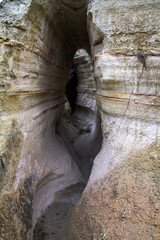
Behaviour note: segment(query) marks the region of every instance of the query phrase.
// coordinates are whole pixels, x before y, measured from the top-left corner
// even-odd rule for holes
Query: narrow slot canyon
[[[152,1],[132,0],[119,1],[113,0],[13,0],[1,0],[0,5],[0,240],[143,240],[160,240],[160,234],[160,133],[160,76],[159,67],[160,59],[159,51],[160,37],[159,24],[160,18],[159,14],[160,4],[159,0]]]
[[[68,152],[77,165],[79,170],[83,180],[81,183],[75,184],[63,189],[59,192],[56,193],[57,198],[47,206],[39,218],[33,230],[33,240],[44,239],[68,239],[67,231],[72,211],[75,205],[80,198],[83,191],[87,183],[92,167],[94,159],[100,150],[102,142],[102,136],[100,122],[100,115],[97,108],[95,98],[96,84],[93,75],[93,68],[90,56],[85,50],[81,49],[76,52],[73,62],[74,62],[69,79],[66,85],[66,97],[62,119],[58,123],[55,129],[57,135],[64,143]],[[35,195],[35,204],[38,214],[41,207],[36,203],[42,200],[46,188],[49,182],[45,185],[46,179],[42,179],[42,184],[44,184],[43,191],[41,187],[42,195],[37,192]],[[74,105],[74,111],[71,109]],[[75,80],[77,84],[73,84]],[[64,184],[67,184],[66,179]],[[67,96],[68,98],[70,101],[67,100]],[[46,205],[47,200],[45,202]]]
[[[22,145],[23,150],[20,156],[20,162],[15,166],[17,169],[14,183],[9,179],[14,188],[12,200],[12,204],[15,209],[20,212],[16,217],[16,221],[21,218],[22,224],[18,226],[21,230],[17,232],[15,226],[16,222],[11,223],[12,231],[6,233],[2,225],[2,234],[9,239],[13,235],[15,239],[68,239],[66,230],[68,226],[72,209],[79,199],[87,183],[95,157],[98,153],[101,147],[102,137],[100,123],[100,115],[97,108],[95,99],[96,85],[94,77],[92,60],[89,54],[90,50],[87,28],[87,22],[86,18],[87,4],[85,0],[80,1],[53,1],[49,2],[32,1],[27,4],[22,2],[5,2],[2,6],[2,10],[4,14],[5,21],[11,16],[5,15],[7,7],[12,8],[13,19],[16,20],[16,15],[23,9],[22,13],[24,20],[20,20],[22,25],[14,26],[13,22],[10,27],[14,29],[16,40],[10,40],[8,45],[5,44],[6,51],[11,50],[13,41],[13,50],[12,54],[16,56],[13,63],[9,55],[9,64],[14,65],[14,74],[19,75],[19,79],[15,77],[20,84],[13,83],[7,90],[13,97],[13,103],[19,95],[20,104],[19,109],[13,109],[13,115],[8,117],[12,122],[13,134],[17,139],[13,137],[11,145],[17,142],[12,151],[18,156],[19,145]],[[78,83],[73,90],[74,81],[67,87],[67,82],[69,77],[69,73],[74,63]],[[64,95],[66,90],[72,99],[72,105]],[[18,194],[22,199],[17,204],[17,198]],[[2,221],[4,221],[5,212],[3,212]],[[6,88],[9,81],[4,83]],[[21,143],[20,137],[24,137]],[[3,119],[8,116],[4,114]],[[5,28],[5,23],[1,25]],[[75,89],[77,97],[75,98]],[[25,224],[26,229],[23,228]]]

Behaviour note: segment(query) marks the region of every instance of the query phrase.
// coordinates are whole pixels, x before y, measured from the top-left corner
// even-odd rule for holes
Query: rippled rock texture
[[[159,85],[160,43],[159,17],[160,5],[159,0],[127,0],[123,1],[109,0],[79,0],[14,0],[5,0],[0,3],[0,237],[4,240],[41,239],[72,240],[125,240],[160,240],[160,113],[160,89]],[[73,61],[76,66],[79,82],[76,109],[73,114],[65,111],[66,101],[64,97],[65,87]],[[78,49],[86,49],[80,51],[75,54]],[[101,148],[101,135],[103,139]]]
[[[80,47],[88,44],[86,30],[84,22],[86,22],[85,13],[85,1],[46,1],[40,1],[7,1],[3,2],[0,11],[0,111],[1,116],[0,121],[0,129],[1,133],[0,138],[0,191],[1,195],[0,202],[0,235],[4,240],[19,239],[30,239],[32,229],[43,212],[49,205],[55,202],[57,207],[65,204],[70,206],[76,203],[84,187],[84,179],[77,165],[73,159],[63,141],[56,133],[56,126],[59,122],[63,113],[64,103],[64,95],[65,87],[76,49]]]

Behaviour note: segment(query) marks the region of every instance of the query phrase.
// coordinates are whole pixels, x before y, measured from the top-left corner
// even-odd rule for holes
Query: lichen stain
[[[23,135],[17,127],[17,123],[14,119],[12,122],[12,129],[10,133],[6,139],[6,151],[1,154],[2,159],[5,167],[5,170],[0,169],[0,192],[4,194],[2,194],[0,200],[0,237],[6,240],[14,239],[18,240],[23,239],[29,239],[31,226],[32,212],[32,205],[33,197],[32,182],[34,180],[32,175],[24,180],[20,185],[18,190],[15,193],[14,188],[14,183],[15,181],[17,168],[21,153],[23,144]]]
[[[5,171],[1,169],[0,170],[0,193],[4,187],[6,191],[12,189],[14,182],[16,174],[16,170],[18,165],[21,153],[23,142],[23,135],[21,132],[16,126],[17,125],[16,120],[13,119],[12,122],[12,127],[11,131],[6,138],[6,148],[5,152],[1,153],[1,158],[3,162],[5,169]]]
[[[30,232],[32,224],[32,209],[33,197],[32,182],[33,180],[31,175],[30,177],[26,178],[19,188],[19,189],[20,190],[15,193],[9,194],[4,195],[2,199],[0,201],[0,237],[4,238],[6,240],[14,239],[18,240],[25,239],[25,240],[30,239]]]

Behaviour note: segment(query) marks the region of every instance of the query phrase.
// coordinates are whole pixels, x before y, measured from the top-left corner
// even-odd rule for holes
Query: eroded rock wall
[[[47,206],[54,202],[58,205],[63,203],[71,205],[75,203],[79,198],[83,187],[83,178],[77,165],[68,151],[60,137],[56,134],[56,125],[59,121],[63,112],[64,96],[65,86],[76,48],[83,42],[86,35],[86,29],[82,29],[81,24],[85,21],[85,17],[84,1],[79,1],[72,6],[70,1],[40,1],[4,1],[0,9],[0,122],[0,129],[1,133],[0,138],[0,195],[0,237],[6,240],[15,239],[30,239],[31,235],[31,228],[35,226],[37,219],[42,213]],[[79,21],[80,30],[76,32],[76,21]],[[79,33],[83,37],[78,44],[77,37]],[[74,16],[75,25],[71,25],[72,17]],[[81,16],[84,16],[80,21]],[[76,10],[72,9],[73,6]]]
[[[160,138],[160,112],[159,63],[160,59],[159,54],[159,46],[160,42],[159,35],[159,20],[160,1],[153,1],[96,1],[92,0],[89,4],[88,9],[88,29],[94,64],[94,71],[97,82],[97,92],[96,97],[102,120],[102,124],[103,142],[101,150],[95,159],[90,178],[86,188],[81,199],[76,206],[71,225],[72,228],[71,239],[104,239],[113,240],[132,239],[139,240],[143,239],[148,240],[160,238],[160,187],[160,177],[159,173],[160,165],[160,154],[159,150]]]
[[[82,174],[86,175],[85,171],[80,170],[68,146],[64,143],[57,130],[58,125],[63,114],[65,86],[76,50],[80,48],[89,49],[86,27],[86,1],[57,0],[28,0],[4,1],[0,7],[0,146],[0,237],[5,240],[15,239],[17,240],[33,238],[31,232],[44,211],[50,216],[43,220],[47,226],[51,238],[63,239],[84,240],[91,239],[126,240],[156,240],[160,238],[160,194],[159,155],[160,135],[159,124],[160,120],[159,107],[159,40],[159,14],[160,4],[159,0],[132,0],[121,1],[109,0],[92,0],[88,2],[87,24],[94,70],[93,81],[83,82],[87,77],[87,71],[83,72],[84,58],[79,66],[78,73],[82,80],[77,101],[79,111],[77,117],[85,116],[82,110],[87,109],[86,115],[93,123],[90,136],[95,138],[98,128],[94,127],[97,122],[96,113],[97,109],[94,95],[96,86],[96,98],[102,121],[101,124],[103,139],[101,150],[95,159],[90,178],[84,192],[73,213],[68,212],[79,199],[86,180]],[[82,134],[83,142],[77,142],[74,147],[86,162],[86,149],[91,140]],[[48,237],[44,231],[39,233],[35,232],[35,239]],[[80,133],[84,133],[89,129],[82,128]],[[95,141],[92,146],[97,146]],[[66,226],[70,221],[70,227]]]

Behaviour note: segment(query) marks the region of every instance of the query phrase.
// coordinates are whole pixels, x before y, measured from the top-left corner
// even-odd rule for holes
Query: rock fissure
[[[160,113],[159,51],[160,39],[159,23],[160,19],[159,11],[160,5],[159,0],[152,1],[130,0],[121,1],[111,0],[58,0],[5,0],[0,2],[0,239],[7,240],[86,240],[90,239],[97,240],[105,239],[112,240],[158,240],[160,236],[160,180],[159,175]],[[73,65],[78,78],[66,87],[70,71]],[[68,101],[65,97],[65,90],[68,96]]]

